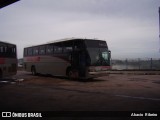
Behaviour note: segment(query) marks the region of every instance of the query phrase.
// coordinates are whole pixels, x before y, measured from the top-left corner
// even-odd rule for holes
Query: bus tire
[[[32,75],[36,76],[34,75],[38,74],[36,73],[36,69],[35,66],[32,66],[31,69]]]
[[[78,79],[79,75],[78,76],[78,71],[76,70],[68,69],[67,74],[68,78],[71,79]]]
[[[71,69],[68,73],[68,77],[70,80],[73,79],[73,71]]]
[[[68,67],[66,70],[66,75],[69,79],[69,74],[71,70],[71,67]]]

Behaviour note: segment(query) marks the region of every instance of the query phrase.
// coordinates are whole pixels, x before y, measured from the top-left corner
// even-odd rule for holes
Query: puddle
[[[0,84],[12,84],[19,83],[24,81],[24,79],[17,79],[13,78],[9,79],[7,78],[2,79],[0,80]]]
[[[23,82],[25,80],[23,79],[17,79],[13,81],[19,82]]]
[[[147,82],[147,79],[137,78],[130,78],[129,82],[130,81],[134,81],[139,82]]]
[[[10,82],[11,84],[15,84],[17,82]]]
[[[0,83],[8,83],[10,81],[0,81]]]
[[[160,84],[160,80],[156,80],[151,83],[153,83]]]

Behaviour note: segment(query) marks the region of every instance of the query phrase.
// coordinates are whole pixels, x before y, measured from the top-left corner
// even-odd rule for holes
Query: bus
[[[80,78],[84,79],[102,76],[102,75],[106,75],[106,71],[111,69],[110,61],[111,55],[111,53],[106,42],[107,41],[101,40],[91,39],[73,38],[69,38],[71,39],[66,39],[58,40],[44,44],[32,46],[24,48],[24,69],[27,71],[32,72],[33,76],[39,73],[42,74],[50,74],[56,76],[66,76],[70,78],[71,79],[76,79]]]
[[[16,45],[14,44],[9,43],[1,41],[0,42],[0,78],[7,77],[14,75],[17,73],[17,54]]]

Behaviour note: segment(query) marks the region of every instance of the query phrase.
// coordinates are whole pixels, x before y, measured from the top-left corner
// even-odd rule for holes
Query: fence
[[[136,58],[138,59],[133,59],[117,60],[115,59],[111,60],[112,68],[114,70],[160,70],[160,57],[159,59],[149,58],[144,59]]]

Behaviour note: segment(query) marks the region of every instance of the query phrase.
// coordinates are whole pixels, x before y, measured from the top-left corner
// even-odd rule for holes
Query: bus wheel
[[[33,65],[31,68],[32,75],[34,75],[35,77],[36,73],[36,69]]]
[[[77,70],[76,70],[70,70],[68,74],[69,79],[78,79],[78,75],[79,77],[78,72]]]
[[[68,78],[71,79],[72,79],[73,73],[71,69],[68,73]]]

